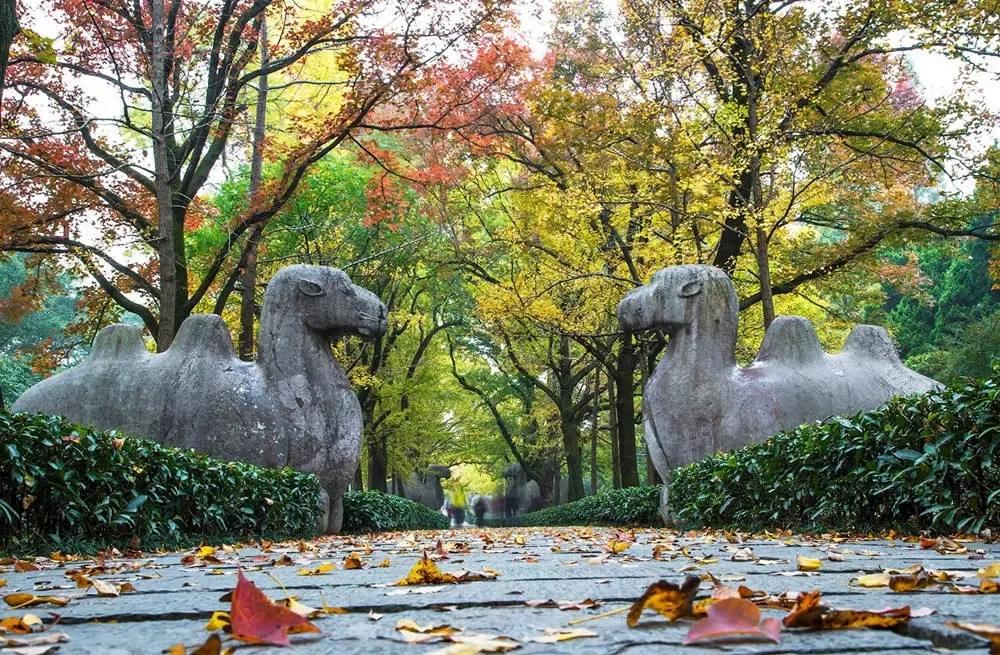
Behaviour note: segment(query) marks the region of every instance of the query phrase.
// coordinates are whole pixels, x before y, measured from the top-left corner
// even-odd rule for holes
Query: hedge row
[[[648,486],[609,490],[572,502],[525,514],[517,518],[517,524],[528,526],[608,525],[625,526],[642,526],[659,524],[659,487]]]
[[[198,538],[232,540],[265,536],[302,536],[315,533],[319,487],[316,477],[287,469],[268,469],[242,463],[224,462],[190,451],[165,447],[150,441],[75,425],[56,417],[0,412],[0,546],[7,547],[15,537],[19,544],[81,541],[107,545],[127,543],[136,536],[144,544],[171,544]]]
[[[356,533],[382,531],[394,531],[420,529],[445,529],[449,527],[449,521],[445,516],[423,505],[399,496],[373,491],[349,491],[344,498],[344,513],[343,532]]]
[[[679,525],[715,527],[871,530],[897,528],[943,532],[979,532],[985,527],[1000,527],[1000,375],[916,397],[894,399],[878,410],[804,426],[730,453],[720,453],[674,472],[670,489],[670,504]]]

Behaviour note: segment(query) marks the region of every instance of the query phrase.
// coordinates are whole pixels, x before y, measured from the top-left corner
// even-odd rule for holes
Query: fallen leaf
[[[191,651],[190,655],[222,655],[230,653],[230,649],[222,650],[222,641],[218,634],[211,634],[203,644]],[[166,651],[167,655],[186,655],[187,651],[183,644],[176,644]]]
[[[409,643],[426,643],[440,640],[460,632],[462,630],[447,624],[429,625],[422,626],[410,619],[399,619],[395,625],[395,629],[400,632],[403,640]]]
[[[391,565],[390,561],[387,557],[386,559],[384,559],[378,564],[378,568],[387,568]]]
[[[923,589],[937,582],[925,569],[921,569],[915,573],[894,575],[890,576],[889,586],[893,591],[900,592],[906,592]]]
[[[424,553],[423,557],[411,568],[406,577],[396,582],[395,585],[400,586],[421,585],[432,584],[436,585],[445,584],[453,584],[458,582],[455,576],[442,572],[432,560]]]
[[[229,613],[224,611],[214,611],[209,621],[205,626],[205,630],[212,631],[229,631],[231,628],[231,619]]]
[[[36,571],[41,570],[39,566],[32,562],[24,560],[14,560],[14,572],[23,572]]]
[[[368,616],[371,621],[377,621],[381,620],[384,616],[384,614],[380,614],[373,611],[375,610],[370,610]]]
[[[982,578],[1000,578],[1000,562],[995,562],[984,568],[978,570],[977,575]],[[4,581],[0,578],[0,586],[3,586]]]
[[[336,565],[332,562],[327,562],[313,568],[303,568],[296,571],[297,575],[304,576],[311,576],[324,575],[329,573],[336,569]]]
[[[947,622],[946,625],[971,633],[988,640],[990,643],[990,655],[1000,655],[1000,625],[971,623],[965,622]]]
[[[530,637],[527,641],[539,643],[557,643],[581,638],[598,637],[598,633],[585,629],[576,629],[546,628],[543,636]]]
[[[820,559],[807,557],[799,555],[796,559],[799,572],[800,571],[808,572],[817,571],[822,567],[822,562]]]
[[[34,637],[0,637],[0,646],[4,655],[44,655],[59,651],[58,644],[70,641],[68,635],[64,633],[51,633]]]
[[[701,583],[701,579],[697,576],[687,576],[680,586],[670,582],[662,580],[651,584],[642,595],[632,605],[627,616],[627,623],[631,628],[638,624],[641,615],[646,608],[654,610],[672,622],[678,618],[691,615],[693,599]]]
[[[722,598],[707,608],[707,617],[699,620],[692,625],[684,642],[685,645],[709,639],[741,637],[759,637],[778,643],[780,639],[781,624],[778,619],[770,618],[761,621],[760,609],[751,601],[738,598]]]
[[[37,596],[33,594],[25,592],[9,594],[4,597],[4,601],[10,606],[17,609],[45,604],[50,604],[63,607],[69,604],[70,598],[63,596]]]
[[[233,637],[246,642],[284,646],[290,645],[288,638],[289,632],[319,632],[318,628],[312,624],[305,618],[280,605],[274,603],[238,570],[237,584],[232,594],[232,603],[230,612]]]
[[[830,609],[819,603],[820,592],[814,591],[803,594],[791,611],[783,620],[784,626],[790,628],[803,628],[829,630],[862,628],[883,629],[895,628],[908,622],[910,618],[910,611],[908,606],[877,611]]]
[[[350,552],[345,558],[343,564],[344,564],[344,568],[350,570],[361,569],[363,565],[360,554],[356,552]]]
[[[889,573],[881,572],[883,573],[869,574],[860,576],[849,581],[849,585],[870,588],[889,587],[890,577]]]
[[[20,617],[14,616],[0,619],[0,636],[5,633],[22,634],[29,634],[44,629],[44,625],[41,619],[37,615],[31,614],[26,614]]]

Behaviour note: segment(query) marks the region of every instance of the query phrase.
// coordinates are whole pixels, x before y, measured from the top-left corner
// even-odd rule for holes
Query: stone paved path
[[[449,645],[404,643],[395,623],[406,618],[421,624],[449,624],[466,632],[505,635],[523,643],[516,653],[645,653],[649,652],[806,653],[929,653],[949,649],[969,653],[987,653],[986,642],[946,626],[947,620],[1000,623],[1000,594],[976,595],[955,593],[946,586],[906,593],[860,588],[849,583],[860,574],[916,565],[973,577],[980,568],[1000,560],[1000,543],[964,542],[967,553],[945,554],[904,541],[807,538],[747,539],[733,544],[721,534],[681,534],[664,530],[640,530],[628,534],[629,548],[612,556],[606,546],[617,534],[611,529],[531,528],[402,533],[322,539],[305,544],[274,544],[265,552],[258,548],[218,549],[218,562],[195,559],[194,567],[181,564],[185,553],[106,561],[109,573],[93,576],[107,581],[131,581],[137,592],[101,598],[93,590],[77,589],[65,572],[93,562],[38,560],[39,571],[15,572],[12,566],[0,566],[0,577],[8,580],[0,595],[21,591],[71,596],[65,608],[42,606],[23,611],[0,607],[0,618],[32,612],[46,618],[50,610],[62,616],[56,629],[69,635],[58,654],[105,653],[113,655],[158,653],[174,644],[200,645],[208,635],[204,627],[214,610],[227,610],[230,605],[219,598],[235,586],[237,565],[274,600],[293,594],[308,607],[339,606],[349,613],[315,618],[322,635],[294,635],[291,655],[400,653],[422,655]],[[651,582],[664,579],[678,582],[691,573],[712,574],[731,586],[743,585],[772,593],[819,589],[826,603],[836,608],[875,609],[905,605],[935,609],[931,616],[913,619],[903,631],[855,630],[783,633],[780,644],[742,642],[681,647],[691,622],[670,623],[648,611],[637,628],[627,628],[624,613],[605,614],[629,606]],[[431,587],[386,586],[404,577],[423,552],[451,551],[437,563],[443,571],[493,569],[497,579]],[[554,644],[528,642],[549,627],[591,629],[598,636]],[[550,599],[561,601],[598,600],[599,608],[570,610],[531,606],[525,602]],[[822,559],[822,568],[812,575],[779,575],[796,570],[797,555]],[[325,575],[299,576],[298,569],[315,568],[327,561],[338,567]],[[351,552],[361,553],[365,568],[345,571],[342,560]],[[756,561],[732,561],[737,550],[746,548],[737,559],[752,553]],[[274,650],[261,647],[240,647],[240,654]],[[288,566],[272,563],[285,555],[294,562]],[[700,596],[711,594],[711,582],[705,581]],[[972,577],[958,583],[973,587],[979,580]],[[782,612],[769,610],[764,615],[781,618]],[[660,560],[651,556],[658,545]]]

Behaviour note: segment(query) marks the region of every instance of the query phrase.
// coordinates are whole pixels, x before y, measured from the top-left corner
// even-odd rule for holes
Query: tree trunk
[[[769,328],[775,317],[772,289],[769,267],[767,233],[762,227],[757,227],[756,232],[756,256],[760,286],[761,303],[763,315],[763,322],[765,331]]]
[[[252,361],[254,350],[254,329],[256,314],[257,262],[258,245],[261,234],[261,226],[255,226],[250,230],[245,247],[247,250],[241,284],[241,301],[240,330],[238,344],[239,357],[246,361]],[[248,195],[251,204],[262,183],[263,147],[266,124],[266,113],[268,89],[268,76],[264,75],[259,78],[254,132],[253,137],[250,184]],[[259,33],[260,67],[265,68],[268,63],[268,42],[266,18],[262,16]]]
[[[2,103],[3,91],[5,84],[5,74],[9,58],[9,49],[14,37],[21,31],[17,18],[15,0],[0,0],[0,103]]]
[[[611,446],[612,474],[612,482],[614,489],[622,488],[621,475],[621,467],[618,436],[618,415],[614,380],[609,379],[608,391],[609,401],[609,434]]]
[[[590,471],[590,491],[591,495],[596,495],[598,486],[598,431],[600,400],[600,368],[595,368],[594,379],[591,434]]]
[[[156,247],[158,254],[160,289],[160,313],[157,349],[161,352],[168,348],[187,313],[187,277],[183,233],[184,209],[174,210],[174,163],[170,148],[173,124],[169,103],[169,86],[168,57],[165,29],[164,0],[151,0],[151,48],[150,55],[151,77],[151,123],[158,236]]]
[[[557,376],[559,383],[558,409],[568,478],[567,500],[571,502],[583,498],[585,494],[583,481],[582,454],[580,442],[580,430],[574,406],[573,385],[570,381],[575,379],[572,374],[572,361],[570,353],[570,341],[568,337],[562,336],[559,343],[559,371]]]
[[[619,454],[621,473],[621,486],[626,487],[639,486],[639,480],[637,464],[634,398],[636,355],[632,334],[626,334],[623,338],[617,355],[615,379],[617,407]]]

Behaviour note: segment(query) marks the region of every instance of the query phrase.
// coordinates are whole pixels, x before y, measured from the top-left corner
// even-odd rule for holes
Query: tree
[[[312,14],[276,0],[231,0],[218,5],[200,0],[152,0],[141,6],[118,0],[108,2],[53,0],[51,14],[59,18],[67,37],[52,60],[27,54],[11,59],[7,105],[20,109],[0,142],[4,155],[5,221],[5,250],[71,256],[119,306],[138,315],[164,350],[180,324],[228,276],[239,276],[240,266],[231,264],[231,254],[289,200],[308,168],[334,149],[363,139],[365,134],[426,124],[445,124],[455,106],[467,109],[469,96],[481,93],[481,84],[465,75],[462,61],[445,61],[444,53],[488,48],[506,18],[504,3],[425,3],[406,0],[346,0]],[[260,79],[281,74],[286,95],[317,84],[338,99],[336,112],[287,126],[291,137],[272,147],[268,156],[282,168],[255,196],[244,212],[227,225],[227,235],[198,280],[190,278],[186,234],[202,222],[216,220],[201,195],[227,154],[241,154],[232,139]],[[317,56],[336,63],[338,73],[307,79],[296,76]],[[277,23],[280,39],[270,39],[266,58],[257,58],[264,19]],[[439,93],[432,117],[423,115],[417,92],[431,85]],[[89,102],[82,82],[106,86],[100,103]],[[389,28],[380,27],[384,15],[394,16]]]
[[[9,50],[13,40],[20,30],[20,26],[17,19],[15,0],[0,0],[0,115],[2,115],[2,103],[5,75],[9,58]]]

